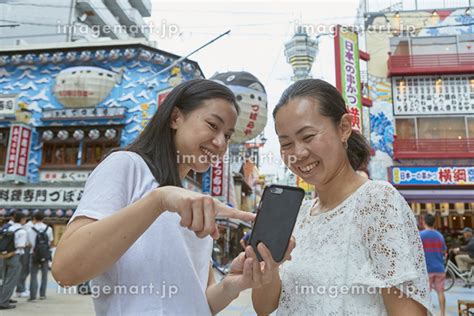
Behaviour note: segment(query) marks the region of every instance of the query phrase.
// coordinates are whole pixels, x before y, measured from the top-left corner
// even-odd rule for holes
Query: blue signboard
[[[474,185],[474,166],[443,166],[441,167],[391,167],[389,171],[390,181],[392,184],[400,186],[401,185]]]

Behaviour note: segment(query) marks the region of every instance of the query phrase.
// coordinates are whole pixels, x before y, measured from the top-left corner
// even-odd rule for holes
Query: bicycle
[[[447,264],[445,270],[445,281],[444,290],[447,291],[453,287],[458,276],[464,282],[464,286],[470,288],[474,285],[474,265],[470,271],[464,272],[459,269],[452,261],[448,259]]]

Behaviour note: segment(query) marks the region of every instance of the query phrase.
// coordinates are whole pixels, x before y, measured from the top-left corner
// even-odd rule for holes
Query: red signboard
[[[158,91],[157,100],[157,107],[159,107],[164,101],[167,96],[171,91],[173,89],[166,89],[159,92]]]
[[[32,133],[32,129],[28,126],[23,124],[13,123],[11,127],[5,170],[5,180],[11,180],[23,182],[27,183],[28,164],[28,160],[30,149]]]
[[[223,176],[224,170],[223,161],[219,160],[216,164],[212,166],[211,181],[211,196],[222,196],[223,194]]]

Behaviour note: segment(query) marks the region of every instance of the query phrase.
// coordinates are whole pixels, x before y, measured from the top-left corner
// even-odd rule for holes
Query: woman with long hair
[[[216,215],[249,221],[254,219],[254,214],[233,209],[208,196],[182,189],[181,182],[190,171],[203,172],[209,168],[212,162],[224,155],[230,138],[233,132],[239,110],[232,91],[223,85],[209,80],[198,79],[182,83],[172,90],[140,136],[126,148],[111,153],[95,169],[88,178],[82,198],[57,248],[52,267],[53,276],[62,286],[69,286],[93,279],[91,287],[96,313],[102,315],[208,315],[217,313],[237,297],[242,290],[261,285],[264,273],[260,268],[258,261],[242,254],[233,261],[229,275],[216,285],[211,266],[212,238],[217,239],[219,235],[215,220]]]

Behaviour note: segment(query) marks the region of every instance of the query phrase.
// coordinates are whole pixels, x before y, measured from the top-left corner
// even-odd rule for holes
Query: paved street
[[[50,276],[47,293],[47,300],[42,301],[38,300],[32,303],[26,301],[26,298],[14,298],[18,301],[16,309],[4,311],[0,311],[0,316],[24,316],[28,315],[41,316],[62,316],[66,315],[71,316],[94,315],[94,311],[91,297],[88,295],[82,295],[71,293],[58,292],[58,286]],[[229,306],[222,312],[218,315],[227,316],[245,316],[256,315],[253,311],[251,300],[251,291],[245,291]],[[460,284],[456,284],[456,286],[446,293],[447,301],[447,315],[452,316],[457,316],[457,299],[474,299],[474,289],[470,289],[462,288]],[[432,297],[436,307],[438,307],[436,295],[432,292]]]

